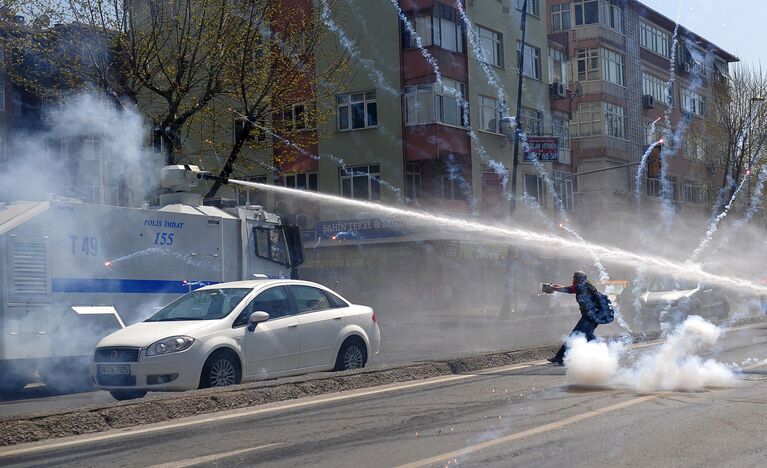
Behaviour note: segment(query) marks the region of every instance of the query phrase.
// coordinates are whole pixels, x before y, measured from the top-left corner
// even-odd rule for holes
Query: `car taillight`
[[[377,318],[374,310],[372,313],[372,314],[371,318],[374,323],[377,323]]]

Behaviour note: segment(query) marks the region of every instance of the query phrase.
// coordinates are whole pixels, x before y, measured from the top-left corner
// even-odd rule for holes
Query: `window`
[[[314,128],[314,124],[312,121],[310,113],[304,103],[297,103],[292,105],[286,106],[283,110],[282,118],[284,127],[286,131],[292,131],[296,130],[300,131]]]
[[[562,201],[564,207],[567,212],[572,212],[574,208],[573,197],[573,181],[572,177],[566,177],[570,174],[566,172],[560,171],[553,171],[552,176],[555,183],[555,188],[557,193]]]
[[[256,242],[255,241],[256,256],[281,264],[288,265],[287,243],[282,229],[254,227],[253,229]]]
[[[552,115],[552,135],[558,137],[559,141],[559,149],[570,149],[570,135],[569,120],[566,114],[554,113]]]
[[[286,316],[293,315],[287,293],[283,286],[277,286],[266,290],[258,294],[242,312],[233,323],[233,328],[247,325],[251,314],[258,311],[262,311],[268,313],[271,321]]]
[[[594,48],[588,49],[576,49],[576,62],[578,77],[578,81],[593,81],[601,79],[600,70],[600,64],[599,60],[598,49]]]
[[[670,58],[670,35],[664,31],[654,26],[644,22],[640,22],[640,45],[644,48],[667,58]]]
[[[625,138],[625,111],[623,107],[608,103],[604,103],[605,109],[605,115],[606,135],[617,138]]]
[[[523,129],[528,135],[543,135],[543,113],[537,110],[522,107],[520,116]]]
[[[576,0],[573,2],[575,17],[575,25],[579,26],[591,24],[595,24],[599,23],[598,0]]]
[[[17,92],[12,92],[12,105],[13,115],[17,117],[22,116],[23,110],[23,105],[22,98],[21,94]]]
[[[405,165],[405,195],[408,200],[419,200],[421,197],[421,166],[417,164],[411,164],[409,163]]]
[[[380,200],[380,165],[370,165],[350,167],[345,170],[341,168],[341,191],[343,196],[348,198],[366,200]]]
[[[263,191],[255,188],[239,187],[237,192],[238,202],[238,206],[245,206],[255,204],[261,204],[263,207]],[[267,176],[250,176],[242,179],[253,182],[267,184]]]
[[[528,0],[527,5],[527,13],[531,15],[538,16],[540,15],[539,8],[539,0]],[[516,9],[521,11],[523,7],[524,0],[514,0],[514,5]]]
[[[568,83],[567,58],[564,52],[560,50],[552,48],[549,48],[549,83]]]
[[[443,199],[454,200],[465,199],[465,190],[468,185],[463,176],[463,166],[452,161],[452,155],[451,155],[446,165],[442,167],[441,179],[442,197]]]
[[[296,307],[298,313],[330,309],[330,303],[327,297],[321,289],[308,286],[302,286],[293,285],[288,286],[295,300]]]
[[[480,95],[478,100],[479,104],[480,130],[495,133],[500,133],[500,121],[499,123],[500,111],[499,102],[497,99]]]
[[[245,141],[257,141],[261,142],[266,141],[266,132],[264,129],[266,126],[266,121],[261,120],[252,126],[251,135],[245,138]],[[233,137],[232,144],[235,144],[237,139],[237,132],[244,128],[247,118],[235,118],[233,122],[233,131],[232,133]],[[253,132],[255,132],[255,137],[253,136]]]
[[[163,137],[163,131],[159,128],[154,128],[152,132],[152,142],[153,152],[157,154],[162,154],[166,153],[165,139]],[[61,145],[64,145],[63,141]]]
[[[5,73],[0,70],[0,112],[5,111],[5,88],[6,84],[5,77]]]
[[[7,155],[6,146],[5,135],[4,133],[0,133],[0,163],[8,162],[6,161],[8,160]]]
[[[348,303],[335,294],[329,291],[322,291],[327,297],[329,301],[331,308],[342,308],[349,307]]]
[[[434,83],[405,87],[405,117],[406,125],[415,125],[435,122],[434,113]]]
[[[99,139],[94,136],[86,136],[83,141],[83,159],[90,161],[97,161],[100,159],[99,144]]]
[[[463,126],[469,123],[464,121],[463,107],[465,102],[464,84],[460,82],[447,78],[443,78],[441,91],[436,83],[434,87],[438,89],[436,96],[436,103],[438,114],[438,121],[450,125]]]
[[[60,150],[59,151],[59,156],[60,160],[64,161],[68,161],[69,157],[70,138],[67,134],[60,137],[59,146]]]
[[[701,116],[706,115],[706,101],[705,96],[685,88],[681,89],[682,99],[682,103],[681,107],[683,112],[695,114]]]
[[[337,95],[337,122],[339,131],[345,131],[377,127],[377,104],[375,91],[363,92]]]
[[[642,76],[643,92],[644,95],[652,95],[655,101],[659,103],[664,103],[668,105],[672,105],[673,99],[673,94],[671,93],[667,82],[653,75],[643,72]]]
[[[416,32],[421,38],[423,46],[434,45],[459,53],[464,53],[464,30],[458,12],[453,8],[436,2],[433,9],[417,16],[411,22]],[[417,40],[412,36],[403,24],[403,47],[408,48],[417,47]]]
[[[540,49],[525,43],[524,55],[523,74],[528,77],[535,79],[540,79],[541,74],[540,53]],[[517,42],[517,48],[518,62],[519,64],[520,56],[521,42]]]
[[[556,4],[551,6],[552,20],[552,25],[553,31],[570,30],[570,3],[564,3],[562,4]]]
[[[436,83],[405,87],[405,99],[406,125],[415,125],[427,123],[432,123],[436,121],[450,125],[463,126],[468,124],[464,118],[463,106],[466,105],[464,84],[448,78],[443,78],[441,89]]]
[[[603,55],[603,80],[622,86],[624,85],[624,77],[623,73],[624,63],[623,55],[608,49],[602,48],[601,52]]]
[[[526,195],[535,199],[541,207],[546,207],[546,197],[545,184],[543,178],[537,175],[531,174],[524,174],[524,191]]]
[[[706,194],[705,185],[698,181],[691,179],[686,178],[684,182],[684,200],[686,203],[697,204],[701,204],[706,203]]]
[[[601,102],[588,102],[579,104],[575,117],[571,122],[572,137],[582,137],[600,135],[602,134],[602,116],[603,112]]]
[[[652,178],[646,178],[646,195],[649,197],[661,197],[663,189],[660,179],[654,177]],[[667,178],[671,190],[670,199],[675,200],[679,200],[680,192],[679,182],[677,176],[671,176]]]
[[[605,26],[618,32],[623,33],[623,12],[622,8],[619,4],[619,0],[603,0],[602,5],[603,13],[602,18],[602,22]]]
[[[209,289],[193,291],[179,298],[163,308],[145,322],[177,321],[182,320],[214,320],[226,317],[252,290],[251,288],[221,288],[219,289]]]
[[[426,14],[420,14],[414,18],[409,17],[408,20],[418,36],[420,37],[422,46],[429,46],[433,44],[432,37],[432,17],[430,12],[426,12]],[[415,36],[414,38],[403,22],[402,26],[403,36],[403,48],[414,48],[419,47]]]
[[[318,172],[310,172],[308,173],[300,173],[285,175],[282,180],[285,187],[287,187],[301,190],[318,191]]]
[[[503,34],[478,26],[477,29],[477,34],[479,41],[481,60],[492,65],[499,67],[503,67]]]
[[[702,161],[705,160],[705,147],[702,141],[697,137],[692,135],[688,135],[684,140],[684,156],[688,158]]]

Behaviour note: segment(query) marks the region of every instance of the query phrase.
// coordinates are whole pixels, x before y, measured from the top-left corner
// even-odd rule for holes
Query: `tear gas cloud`
[[[51,194],[85,199],[90,202],[139,206],[156,184],[162,158],[145,148],[147,128],[141,115],[132,107],[118,108],[112,100],[95,93],[80,93],[64,97],[42,117],[42,129],[15,129],[7,146],[9,165],[0,175],[0,186],[16,200],[43,200]]]
[[[729,387],[737,384],[736,369],[710,358],[703,358],[698,354],[713,348],[723,331],[700,316],[689,316],[658,347],[641,354],[634,362],[626,363],[631,357],[622,343],[598,341],[587,342],[583,334],[576,334],[567,338],[569,348],[564,359],[568,384],[593,387],[625,388],[644,393],[658,391],[700,391],[712,387]]]

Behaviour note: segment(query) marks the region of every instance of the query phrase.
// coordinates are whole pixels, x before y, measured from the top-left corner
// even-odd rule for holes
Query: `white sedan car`
[[[95,386],[108,391],[118,400],[143,397],[149,391],[174,391],[231,385],[247,381],[322,371],[352,369],[364,367],[369,356],[379,353],[380,333],[375,314],[370,307],[352,304],[324,286],[312,282],[293,280],[253,280],[218,284],[204,287],[182,296],[145,321],[127,327],[105,337],[98,343],[91,370]]]

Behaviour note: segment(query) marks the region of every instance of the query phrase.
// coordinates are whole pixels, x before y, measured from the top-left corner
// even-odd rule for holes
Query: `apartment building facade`
[[[708,117],[707,103],[717,88],[727,84],[729,63],[739,61],[736,57],[657,12],[634,0],[548,0],[550,40],[566,46],[572,76],[569,88],[575,95],[571,105],[571,131],[574,168],[578,173],[616,167],[612,170],[580,176],[575,205],[594,207],[579,214],[582,220],[594,219],[598,214],[624,211],[635,203],[635,192],[651,208],[657,206],[663,191],[657,162],[651,160],[647,170],[636,176],[637,166],[620,167],[640,160],[650,144],[664,137],[664,144],[658,145],[671,188],[669,196],[677,211],[694,214],[706,211],[720,169],[705,157],[704,142],[700,137]],[[658,214],[649,208],[647,215]]]
[[[396,8],[387,0],[351,4],[337,20],[344,36],[355,39],[351,52],[353,71],[344,88],[329,105],[336,109],[335,117],[317,130],[325,137],[319,139],[316,154],[299,156],[291,167],[276,175],[275,183],[342,195],[351,198],[401,204],[455,213],[505,219],[510,215],[511,174],[514,145],[501,123],[504,116],[515,117],[522,1],[505,2],[401,0]],[[523,217],[532,208],[553,211],[554,201],[545,187],[544,176],[561,178],[572,170],[569,146],[569,116],[565,86],[569,80],[563,46],[551,55],[544,0],[528,0],[521,121],[528,136],[557,136],[560,148],[559,161],[537,165],[525,159],[524,147],[520,147],[516,190]],[[310,237],[313,223],[326,217],[313,207],[304,207],[307,214],[286,199],[279,206],[284,213],[297,213],[297,219]],[[567,210],[574,209],[571,180],[558,183]]]

